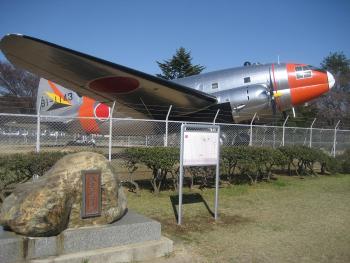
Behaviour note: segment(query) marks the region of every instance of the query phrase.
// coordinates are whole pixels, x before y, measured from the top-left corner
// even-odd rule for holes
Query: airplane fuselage
[[[231,108],[233,118],[235,122],[243,121],[251,118],[256,113],[260,115],[269,115],[273,114],[274,110],[284,111],[298,105],[320,96],[330,90],[334,84],[334,78],[329,72],[304,64],[291,64],[282,63],[278,64],[253,65],[216,71],[174,80],[177,83],[213,95],[217,98],[219,104],[229,103]]]

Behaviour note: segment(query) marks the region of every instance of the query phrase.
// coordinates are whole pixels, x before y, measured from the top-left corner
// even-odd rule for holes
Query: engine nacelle
[[[251,119],[253,115],[257,112],[259,112],[259,115],[272,114],[271,96],[269,90],[269,88],[265,85],[251,85],[243,87],[229,90],[222,92],[219,96],[220,103],[229,102],[232,110],[232,115],[235,121],[235,122],[239,122]]]

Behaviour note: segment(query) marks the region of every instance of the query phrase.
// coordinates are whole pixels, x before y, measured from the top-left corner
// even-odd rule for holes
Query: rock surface
[[[126,198],[122,189],[118,178],[109,163],[103,155],[90,152],[79,152],[81,153],[70,154],[64,157],[60,160],[43,176],[34,182],[28,182],[18,185],[12,194],[6,198],[2,206],[0,216],[0,224],[19,234],[30,236],[50,236],[57,235],[65,229],[93,225],[101,225],[113,222],[122,217],[126,210]],[[81,217],[82,195],[82,170],[101,170],[101,216],[83,219]]]

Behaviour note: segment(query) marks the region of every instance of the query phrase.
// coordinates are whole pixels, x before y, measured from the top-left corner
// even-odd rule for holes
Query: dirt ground
[[[278,180],[268,183],[261,183],[255,186],[231,186],[220,189],[219,200],[219,208],[220,218],[218,222],[214,221],[211,214],[213,209],[214,193],[213,189],[185,191],[183,210],[183,226],[177,226],[175,217],[177,209],[177,198],[176,193],[171,191],[163,192],[157,197],[144,189],[139,197],[132,193],[128,193],[129,208],[162,222],[162,234],[173,240],[175,252],[167,257],[152,262],[166,262],[170,263],[181,262],[350,262],[350,175],[334,176],[310,177],[302,179],[295,177],[279,176]]]

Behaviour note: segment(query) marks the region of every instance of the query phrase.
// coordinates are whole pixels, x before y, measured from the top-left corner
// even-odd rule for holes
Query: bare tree
[[[34,107],[36,99],[37,91],[39,81],[39,77],[28,72],[22,69],[15,67],[9,63],[4,61],[0,61],[0,95],[5,96],[29,99]]]

